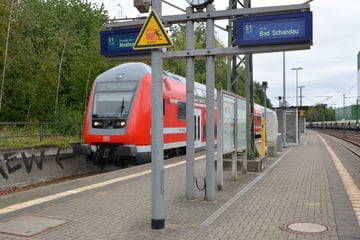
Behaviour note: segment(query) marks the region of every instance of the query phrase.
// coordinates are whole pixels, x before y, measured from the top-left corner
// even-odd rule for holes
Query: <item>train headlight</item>
[[[101,128],[103,125],[102,121],[96,120],[94,120],[93,123],[93,127],[96,128]]]
[[[126,121],[125,120],[121,120],[120,122],[120,126],[123,127],[125,127],[126,123]]]
[[[117,121],[116,122],[116,128],[124,128],[126,124],[126,121],[124,120],[119,120]]]

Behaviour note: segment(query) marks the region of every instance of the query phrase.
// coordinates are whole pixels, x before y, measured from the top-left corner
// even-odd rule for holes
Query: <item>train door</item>
[[[196,109],[195,107],[194,112],[194,133],[194,143],[195,149],[201,147],[201,109]]]

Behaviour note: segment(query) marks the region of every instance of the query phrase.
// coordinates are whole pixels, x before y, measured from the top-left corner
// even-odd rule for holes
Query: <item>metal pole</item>
[[[217,107],[218,115],[217,113],[218,118],[217,123],[217,135],[221,137],[217,137],[217,162],[216,166],[217,174],[217,188],[218,190],[222,190],[223,186],[223,138],[220,136],[223,136],[223,119],[222,115],[223,109],[223,95],[221,90],[217,91]]]
[[[295,70],[296,72],[296,144],[298,144],[299,136],[299,127],[298,122],[299,124],[298,106],[299,106],[298,103],[298,71],[304,69],[300,67],[296,67],[298,68],[293,68],[290,70]]]
[[[214,97],[215,83],[215,56],[208,56],[206,59],[206,103],[207,107],[206,118],[206,199],[209,201],[214,201],[215,189],[214,156],[214,103],[215,95]],[[206,19],[206,27],[207,31],[206,38],[206,49],[212,49],[215,47],[214,34],[214,19]],[[214,4],[209,4],[206,8],[206,12],[214,12]]]
[[[264,115],[265,125],[264,123],[265,127],[265,145],[266,149],[265,153],[266,157],[268,154],[266,153],[268,153],[267,149],[268,151],[267,135],[267,109],[266,104],[267,106],[266,87],[265,89],[265,98],[264,102],[265,104],[264,109],[265,107],[264,111],[265,117]]]
[[[295,111],[296,115],[296,144],[300,143],[299,142],[299,108],[296,108],[296,113]]]
[[[188,200],[193,200],[195,197],[194,178],[195,180],[194,165],[194,155],[195,150],[194,141],[194,137],[195,133],[194,128],[194,69],[194,57],[186,57],[186,103],[186,120],[187,127],[186,142],[186,196]],[[186,50],[194,50],[194,23],[189,19],[186,26]],[[186,12],[189,14],[193,13],[193,7],[187,7]]]
[[[358,103],[359,99],[357,97],[356,102],[356,127],[358,133],[359,123],[359,108]]]
[[[300,106],[298,104],[298,71],[304,69],[301,67],[295,67],[297,68],[293,68],[290,70],[295,70],[296,72],[296,107]]]
[[[152,62],[152,109],[151,138],[152,142],[151,147],[152,171],[152,206],[151,229],[162,229],[165,227],[164,206],[164,164],[163,141],[163,98],[162,85],[163,65],[161,49],[153,49],[151,54]],[[161,0],[152,0],[152,9],[158,14],[160,19],[162,15]]]
[[[285,52],[283,52],[283,147],[286,147],[286,113],[286,79],[286,71],[285,56]]]
[[[247,142],[246,140],[247,145],[245,158],[243,159],[242,164],[242,173],[245,174],[247,173],[247,160],[249,157],[250,153],[252,153],[252,147],[251,145],[253,140],[252,137],[253,133],[252,132],[252,126],[254,122],[253,115],[251,109],[253,106],[251,103],[251,99],[253,96],[251,93],[251,83],[252,79],[251,74],[251,67],[250,62],[251,56],[249,55],[245,55],[246,68],[245,69],[246,73],[245,74],[245,86],[246,108],[246,136]]]
[[[294,69],[296,70],[296,107],[298,107],[298,69]]]
[[[237,63],[236,65],[237,56],[228,56],[227,59],[228,63],[227,64],[227,91],[236,93],[237,84],[235,79],[237,78],[236,73]],[[234,30],[233,28],[234,24],[234,20],[230,19],[228,19],[228,27],[227,25],[228,31],[228,46],[229,48],[233,46],[234,40]],[[237,0],[229,0],[229,9],[236,9],[237,7]]]
[[[300,99],[300,108],[302,105],[302,100],[303,96],[302,93],[302,89],[306,86],[301,86],[297,87],[300,89],[300,97],[299,95]]]
[[[265,133],[265,156],[266,158],[268,154],[267,153],[268,146],[267,141],[267,96],[266,91],[267,93],[268,84],[265,80],[262,84],[264,91],[264,117],[265,125],[264,123]]]
[[[235,152],[232,153],[232,177],[235,182],[237,179],[237,162],[238,138],[239,133],[238,130],[238,121],[236,120],[234,124],[235,124]],[[238,119],[238,98],[235,98],[235,119]],[[223,177],[223,167],[222,168],[222,179]],[[219,135],[222,136],[224,135]],[[223,165],[223,163],[221,164]],[[223,182],[223,179],[222,180]]]

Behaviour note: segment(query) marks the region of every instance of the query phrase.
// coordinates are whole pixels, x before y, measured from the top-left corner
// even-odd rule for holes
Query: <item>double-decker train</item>
[[[94,163],[113,162],[120,164],[127,164],[131,162],[140,163],[149,162],[151,158],[151,67],[143,63],[135,63],[121,64],[99,75],[94,81],[88,103],[84,126],[84,143],[81,152],[91,156]],[[185,154],[186,150],[186,78],[164,71],[163,78],[163,115],[164,157],[170,157]],[[206,103],[206,86],[195,81],[194,88],[194,105],[195,149],[202,149],[206,143]],[[255,134],[260,136],[261,128],[262,107],[255,107],[254,116]],[[214,117],[215,123],[214,129],[216,129],[217,120],[216,113]]]

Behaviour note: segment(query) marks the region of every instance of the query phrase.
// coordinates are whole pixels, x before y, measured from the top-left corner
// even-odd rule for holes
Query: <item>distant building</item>
[[[336,108],[335,111],[335,119],[336,121],[343,120],[356,120],[360,118],[360,106],[358,105],[350,105],[352,106],[348,106],[340,108]]]
[[[360,50],[357,56],[357,72],[358,76],[357,87],[358,88],[357,95],[357,104],[359,104],[360,102]]]
[[[356,104],[353,105],[335,109],[335,119],[336,121],[343,120],[356,120],[360,119],[360,93],[360,52],[359,50],[357,57],[357,74],[358,78],[357,83],[357,95]]]

